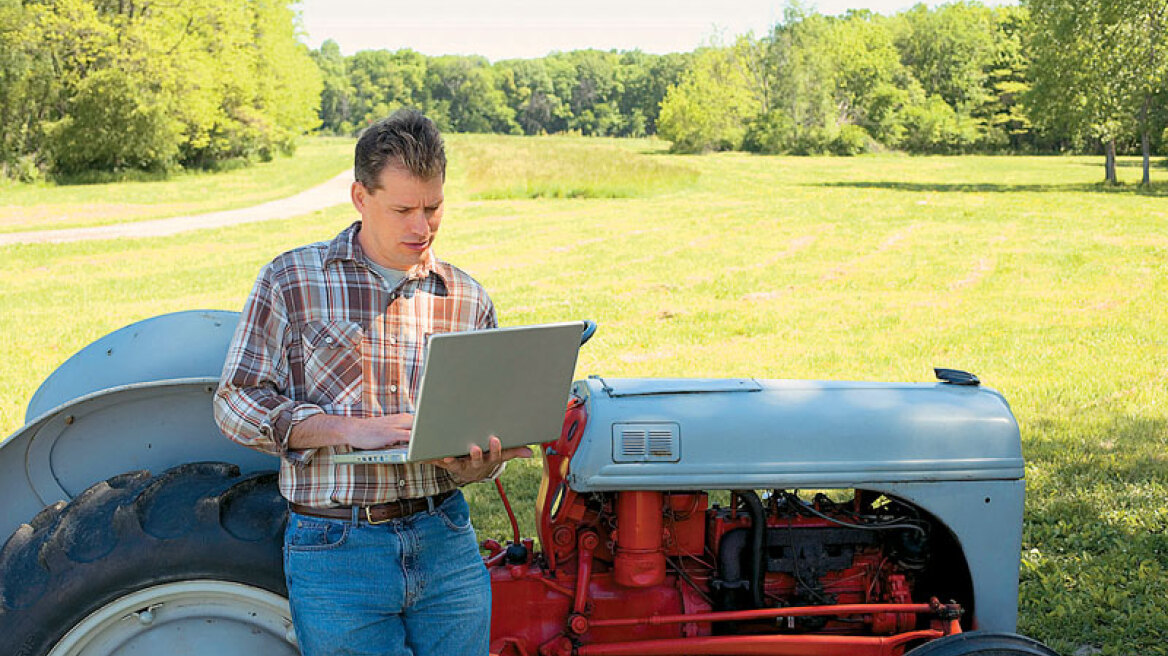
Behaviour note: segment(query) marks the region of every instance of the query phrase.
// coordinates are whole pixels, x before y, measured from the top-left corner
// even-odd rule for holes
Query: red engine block
[[[710,509],[705,492],[635,491],[579,495],[563,483],[585,419],[581,404],[569,406],[561,439],[544,445],[544,475],[536,505],[543,554],[532,553],[533,540],[524,540],[526,551],[510,555],[495,541],[486,542],[493,593],[491,652],[500,656],[568,656],[710,654],[897,656],[922,641],[959,631],[959,606],[912,602],[912,574],[902,570],[876,540],[848,543],[846,521],[766,512],[765,553],[761,604],[743,601],[742,591],[753,587],[730,575],[743,554],[753,554],[742,538],[754,527],[750,514],[734,509]]]

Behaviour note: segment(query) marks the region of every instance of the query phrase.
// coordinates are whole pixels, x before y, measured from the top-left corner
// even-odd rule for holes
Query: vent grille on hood
[[[612,426],[613,444],[613,462],[676,462],[680,460],[680,445],[679,426],[675,423],[617,423]]]

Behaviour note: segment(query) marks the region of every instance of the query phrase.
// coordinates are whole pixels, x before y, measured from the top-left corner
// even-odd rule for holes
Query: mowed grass
[[[583,318],[598,320],[601,330],[581,352],[577,375],[795,378],[928,381],[935,365],[968,369],[1005,394],[1021,424],[1028,479],[1019,629],[1069,655],[1087,644],[1109,654],[1168,653],[1168,509],[1168,205],[1155,194],[1100,189],[1101,161],[1094,158],[911,157],[795,158],[727,154],[687,158],[657,153],[653,143],[562,140],[566,149],[605,148],[698,172],[692,183],[614,199],[476,199],[464,186],[475,171],[451,169],[449,208],[438,244],[439,255],[469,270],[490,289],[504,325]],[[159,313],[196,308],[239,308],[261,265],[283,249],[332,236],[355,217],[344,206],[298,218],[147,240],[13,246],[0,249],[0,433],[9,434],[22,422],[23,407],[41,380],[69,355],[108,331]],[[526,535],[534,535],[533,505],[540,463],[517,462],[504,477]],[[504,537],[507,523],[491,485],[468,487],[481,537]],[[478,141],[505,170],[512,143],[518,159],[538,140],[476,137],[451,139],[451,164]],[[1140,171],[1125,165],[1120,174],[1131,184]]]
[[[330,137],[303,138],[293,156],[278,156],[274,160],[223,173],[193,171],[179,172],[163,179],[91,184],[24,184],[0,181],[0,233],[95,226],[200,213],[244,207],[289,196],[321,183],[352,167],[354,139]]]

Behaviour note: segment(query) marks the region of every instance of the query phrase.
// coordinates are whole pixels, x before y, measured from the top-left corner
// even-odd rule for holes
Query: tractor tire
[[[908,652],[907,656],[1057,656],[1056,652],[1037,641],[1017,634],[981,631],[972,631],[943,637],[925,644]]]
[[[47,507],[10,537],[0,551],[0,654],[16,656],[120,656],[154,654],[186,656],[298,655],[287,604],[282,562],[283,529],[287,518],[286,504],[278,493],[274,471],[242,476],[236,466],[224,463],[194,463],[175,467],[155,477],[144,471],[125,473],[92,486],[71,501]]]

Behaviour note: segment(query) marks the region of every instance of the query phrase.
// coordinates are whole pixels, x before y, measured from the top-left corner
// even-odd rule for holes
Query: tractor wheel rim
[[[141,654],[164,653],[177,656],[214,654],[220,656],[266,654],[291,656],[299,654],[287,599],[268,591],[239,583],[211,580],[190,580],[152,586],[113,600],[93,612],[75,626],[54,646],[47,656],[112,656],[123,653]]]

